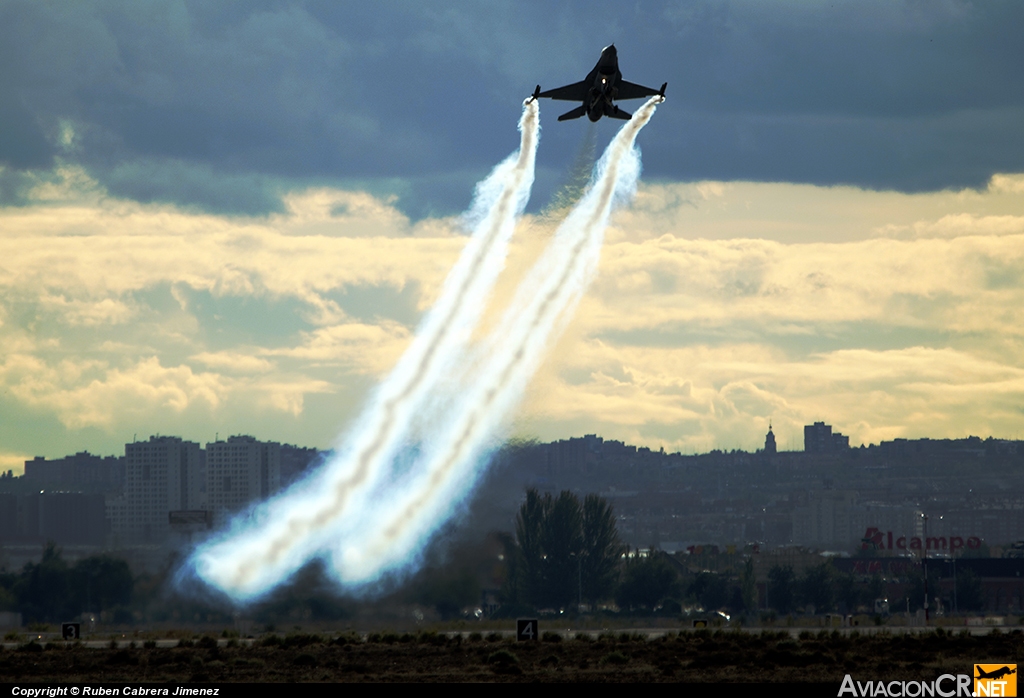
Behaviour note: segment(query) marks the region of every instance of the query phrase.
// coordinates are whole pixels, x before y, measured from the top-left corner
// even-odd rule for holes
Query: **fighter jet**
[[[559,121],[575,119],[586,114],[592,122],[596,122],[603,116],[626,120],[631,119],[631,114],[614,104],[614,100],[636,99],[658,95],[664,96],[667,83],[663,84],[659,91],[623,80],[617,61],[617,51],[613,44],[603,49],[597,64],[584,80],[570,85],[542,92],[538,85],[531,98],[551,98],[555,100],[580,101],[582,105],[558,117]]]

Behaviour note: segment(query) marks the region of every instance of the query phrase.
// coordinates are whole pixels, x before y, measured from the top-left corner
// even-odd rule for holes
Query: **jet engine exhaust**
[[[611,142],[598,164],[592,186],[563,221],[547,249],[520,284],[511,303],[494,330],[478,347],[469,348],[469,335],[478,324],[504,263],[516,220],[523,212],[533,180],[539,125],[537,100],[524,102],[520,148],[479,185],[468,219],[474,224],[473,233],[406,354],[376,392],[360,419],[339,442],[338,455],[311,477],[234,521],[228,531],[196,549],[178,578],[191,573],[240,604],[255,601],[292,576],[310,559],[324,557],[339,584],[353,591],[366,590],[383,577],[410,569],[437,528],[454,514],[486,467],[489,444],[521,397],[552,340],[561,332],[595,274],[606,227],[613,207],[634,195],[641,165],[634,140],[664,98],[657,94],[642,106]],[[397,459],[415,431],[425,435],[418,453],[399,472]],[[433,401],[455,375],[462,379],[440,410]],[[429,431],[415,430],[415,419],[431,424]],[[459,366],[472,367],[460,376]]]
[[[237,517],[227,535],[197,549],[188,563],[200,577],[238,600],[252,600],[288,578],[321,549],[343,514],[348,515],[349,503],[353,496],[374,486],[387,476],[389,464],[407,432],[408,425],[437,381],[448,369],[479,319],[490,292],[503,267],[515,222],[525,208],[533,181],[539,130],[539,107],[535,99],[525,103],[520,123],[521,143],[518,151],[504,161],[479,185],[467,219],[475,228],[459,259],[446,280],[439,299],[424,320],[412,344],[378,390],[357,423],[339,443],[338,454],[315,475],[261,506],[250,523]]]
[[[484,357],[464,383],[465,388],[430,445],[413,467],[416,476],[397,490],[388,492],[387,505],[376,507],[336,546],[330,559],[335,576],[345,584],[370,584],[388,571],[405,566],[441,524],[447,520],[470,491],[486,466],[486,458],[481,458],[488,442],[517,403],[544,356],[545,350],[559,333],[596,274],[605,230],[613,205],[633,197],[640,173],[640,158],[634,146],[636,135],[651,118],[662,97],[652,97],[620,131],[598,162],[596,180],[562,224],[548,248],[517,289],[514,300],[482,349]]]

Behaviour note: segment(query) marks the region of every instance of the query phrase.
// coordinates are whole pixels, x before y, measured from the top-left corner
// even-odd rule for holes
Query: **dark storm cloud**
[[[256,212],[282,212],[284,207],[281,196],[284,192],[284,183],[279,176],[269,175],[255,169],[223,172],[201,160],[197,162],[181,158],[151,159],[142,157],[111,164],[102,171],[103,182],[112,193],[142,202],[173,201],[185,206],[193,206],[212,211]]]
[[[52,164],[54,149],[39,126],[35,123],[32,113],[18,103],[0,103],[0,162],[17,169],[24,169],[48,167]]]
[[[407,3],[192,3],[168,2],[41,3],[11,0],[0,5],[0,164],[15,170],[48,168],[56,156],[81,163],[116,195],[202,206],[211,210],[258,212],[273,210],[279,190],[316,183],[383,182],[367,188],[404,190],[399,204],[413,215],[460,210],[468,201],[472,183],[514,147],[518,104],[537,82],[552,88],[584,77],[604,44],[616,42],[625,79],[655,86],[668,80],[670,100],[641,140],[648,177],[689,180],[702,178],[776,180],[914,190],[981,185],[994,171],[1024,171],[1024,142],[1019,130],[1024,114],[1024,45],[1018,39],[1024,8],[1017,2],[661,3],[468,3],[451,6]],[[553,122],[563,103],[545,103],[541,169],[564,171],[576,151],[584,125]],[[58,136],[65,121],[75,129],[75,149],[62,151]],[[617,124],[601,124],[605,138]]]
[[[667,15],[679,42],[678,58],[684,63],[682,106],[662,121],[673,121],[673,128],[661,130],[658,151],[646,159],[648,171],[667,177],[779,180],[913,190],[982,185],[994,171],[1020,171],[1024,165],[1024,142],[1019,125],[1024,114],[1024,81],[1015,67],[1024,59],[1024,46],[1013,37],[1024,16],[1024,7],[1010,3],[906,3],[710,4]]]

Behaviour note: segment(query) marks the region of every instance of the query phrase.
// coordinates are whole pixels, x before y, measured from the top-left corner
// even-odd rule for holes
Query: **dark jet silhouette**
[[[596,122],[603,116],[626,120],[631,119],[631,114],[614,104],[614,100],[636,99],[658,95],[664,96],[667,83],[663,84],[659,91],[623,80],[617,61],[617,51],[613,44],[604,49],[597,64],[584,80],[567,86],[541,92],[539,84],[534,92],[532,98],[550,98],[556,100],[579,101],[582,105],[558,117],[559,122],[578,118],[586,114],[592,122]]]
[[[974,678],[983,679],[999,679],[1007,675],[1016,673],[1016,669],[1011,670],[1007,665],[988,673],[987,673],[979,667],[978,672],[979,675]]]

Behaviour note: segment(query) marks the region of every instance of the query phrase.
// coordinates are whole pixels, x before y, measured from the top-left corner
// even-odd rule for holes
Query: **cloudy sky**
[[[784,449],[802,449],[802,424],[824,419],[859,444],[897,437],[1024,436],[1024,42],[1024,5],[1017,2],[463,2],[0,2],[0,467],[19,470],[25,457],[120,453],[134,435],[173,434],[203,443],[235,432],[320,448],[329,446],[407,345],[465,241],[459,219],[480,179],[517,146],[520,104],[538,82],[546,89],[583,79],[606,44],[616,43],[625,79],[654,86],[668,81],[668,99],[639,138],[645,174],[635,202],[614,216],[599,276],[529,391],[509,433],[546,440],[589,433],[682,452],[760,447],[770,419]],[[555,121],[572,104],[543,102],[537,185],[494,305],[507,295],[562,215],[550,206],[592,138],[602,148],[620,124]]]

